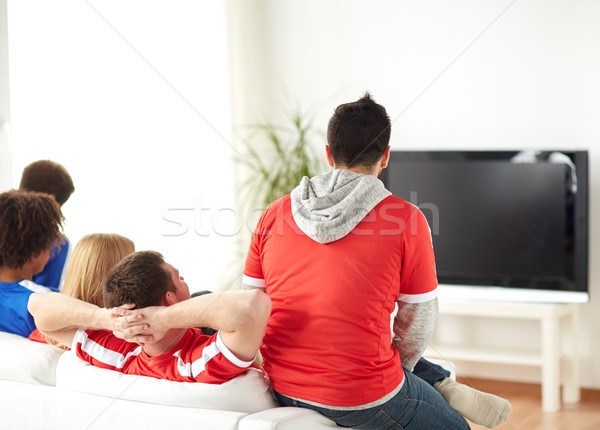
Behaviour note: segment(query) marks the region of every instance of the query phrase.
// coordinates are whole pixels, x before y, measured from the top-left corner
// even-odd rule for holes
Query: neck
[[[367,175],[372,175],[378,177],[381,172],[381,169],[379,169],[372,167],[368,167],[360,165],[357,166],[349,167],[341,165],[334,165],[333,168],[335,169],[339,169],[351,171],[355,173]]]
[[[15,282],[26,279],[31,281],[33,277],[33,269],[26,264],[20,268],[12,268],[2,267],[0,270],[0,282],[6,282],[8,283]]]
[[[143,346],[145,353],[152,357],[163,354],[171,350],[181,339],[184,335],[188,329],[171,329],[158,341],[154,343],[150,344],[146,344]]]

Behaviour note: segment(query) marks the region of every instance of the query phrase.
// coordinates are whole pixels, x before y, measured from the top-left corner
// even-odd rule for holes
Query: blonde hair
[[[67,295],[103,308],[102,289],[102,284],[109,270],[122,259],[135,251],[134,244],[130,239],[116,234],[90,234],[82,238],[74,249],[72,253],[61,292]]]
[[[84,236],[77,244],[73,251],[70,259],[61,293],[104,308],[102,293],[102,284],[109,270],[126,256],[136,251],[133,241],[117,234],[103,234],[97,233]],[[48,337],[47,342],[54,345],[63,346]]]

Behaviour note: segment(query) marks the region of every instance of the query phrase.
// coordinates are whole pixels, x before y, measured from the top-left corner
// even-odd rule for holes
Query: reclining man
[[[106,309],[57,293],[32,294],[29,301],[29,310],[34,317],[37,327],[46,335],[72,348],[80,358],[96,366],[126,373],[184,382],[199,382],[219,384],[241,374],[254,363],[270,313],[270,300],[263,292],[234,291],[191,297],[187,285],[174,267],[165,262],[161,254],[151,251],[141,251],[128,256],[111,269],[104,283],[103,296]],[[130,327],[143,331],[147,326],[138,322],[142,317],[140,307],[146,316],[154,316],[153,332],[154,342],[146,344],[129,343],[115,335]],[[198,326],[214,327],[219,331],[211,336],[203,335]]]

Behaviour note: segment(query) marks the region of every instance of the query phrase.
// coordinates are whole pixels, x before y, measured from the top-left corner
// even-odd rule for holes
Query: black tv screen
[[[588,300],[588,156],[587,151],[391,151],[389,164],[382,177],[387,188],[395,195],[419,207],[428,220],[432,233],[438,279],[442,286],[461,286],[461,298],[500,298],[504,300],[567,302],[583,302]]]

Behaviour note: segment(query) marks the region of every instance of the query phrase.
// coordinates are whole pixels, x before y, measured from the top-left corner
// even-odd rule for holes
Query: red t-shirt
[[[204,335],[200,329],[190,328],[173,349],[161,355],[149,357],[140,345],[127,342],[114,336],[112,332],[101,330],[78,330],[73,341],[73,349],[80,358],[95,366],[128,374],[147,376],[181,382],[199,382],[215,384],[221,384],[241,374],[255,362],[240,360],[224,345],[218,332],[211,336]]]
[[[368,404],[384,397],[401,384],[403,376],[399,353],[391,344],[390,319],[397,300],[412,303],[429,301],[435,296],[437,285],[431,235],[426,219],[415,206],[393,196],[384,199],[345,237],[327,244],[320,244],[305,235],[297,226],[291,212],[290,195],[276,201],[262,214],[251,242],[244,273],[244,284],[260,288],[264,286],[272,302],[272,311],[261,349],[263,365],[275,390],[287,396],[326,405],[351,407]]]

